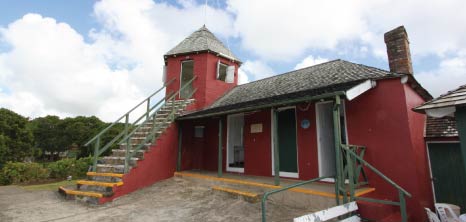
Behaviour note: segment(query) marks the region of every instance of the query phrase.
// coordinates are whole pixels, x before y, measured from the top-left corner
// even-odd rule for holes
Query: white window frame
[[[225,82],[227,73],[228,64],[222,63],[219,59],[217,62],[217,66],[216,79],[221,81]],[[225,79],[223,80],[219,79],[220,75],[220,67],[223,66],[225,67]]]

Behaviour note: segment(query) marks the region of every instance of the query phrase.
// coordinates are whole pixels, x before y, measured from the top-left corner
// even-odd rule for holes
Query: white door
[[[243,138],[244,116],[243,114],[236,114],[232,115],[229,115],[227,125],[228,123],[227,140],[227,171],[234,172],[244,172],[244,153]]]
[[[318,151],[319,173],[319,177],[328,176],[335,176],[335,153],[334,138],[333,115],[333,102],[321,102],[316,104],[316,112],[318,144]]]

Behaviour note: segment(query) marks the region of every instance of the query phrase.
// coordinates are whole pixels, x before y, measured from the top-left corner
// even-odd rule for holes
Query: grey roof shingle
[[[456,89],[448,92],[430,101],[429,101],[414,109],[415,111],[419,111],[421,112],[426,109],[431,109],[448,107],[455,106],[466,106],[466,85],[463,85]]]
[[[240,61],[217,37],[204,26],[198,30],[194,32],[189,36],[182,41],[176,46],[167,52],[165,56],[181,54],[189,53],[193,52],[210,51],[223,54],[225,56],[227,56],[237,61]]]
[[[376,68],[341,60],[334,60],[325,63],[293,71],[237,86],[228,92],[209,107],[203,110],[188,114],[184,117],[193,116],[197,116],[234,109],[257,106],[274,102],[284,101],[305,96],[315,96],[340,91],[345,91],[358,84],[366,80],[370,79],[374,80],[379,79],[392,78],[404,76],[404,74],[398,74]]]
[[[426,123],[425,136],[426,137],[430,138],[437,137],[457,137],[458,135],[455,118],[453,117],[445,117],[441,118],[427,117]]]

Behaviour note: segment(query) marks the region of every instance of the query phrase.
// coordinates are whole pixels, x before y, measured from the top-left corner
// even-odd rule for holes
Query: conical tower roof
[[[166,53],[165,56],[183,54],[195,52],[208,51],[219,53],[221,56],[241,62],[212,32],[207,29],[205,25],[193,33],[182,41],[176,46]]]

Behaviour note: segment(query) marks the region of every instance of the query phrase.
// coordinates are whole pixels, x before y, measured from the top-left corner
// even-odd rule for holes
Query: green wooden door
[[[298,173],[297,159],[296,126],[295,108],[291,109],[288,109],[278,112],[278,119],[277,119],[279,151],[279,160],[280,172],[287,172]]]
[[[459,143],[428,143],[429,155],[431,166],[432,176],[435,192],[436,203],[451,203],[460,206],[462,213],[466,213],[466,173],[464,169],[461,156],[460,145]]]

